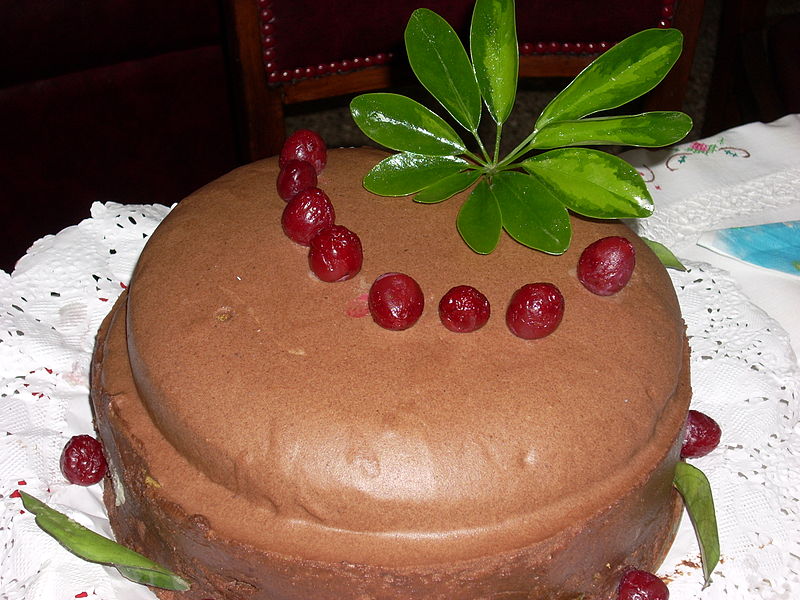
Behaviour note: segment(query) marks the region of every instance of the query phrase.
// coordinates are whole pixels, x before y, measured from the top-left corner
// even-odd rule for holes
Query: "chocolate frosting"
[[[568,579],[585,575],[575,564],[608,565],[608,581],[637,552],[653,563],[669,539],[674,518],[671,477],[690,394],[684,328],[670,278],[653,253],[623,224],[573,218],[573,243],[564,255],[552,256],[523,247],[504,234],[496,251],[483,257],[469,250],[455,230],[456,215],[465,195],[434,205],[416,205],[407,198],[379,198],[363,190],[360,179],[385,154],[374,149],[333,150],[318,182],[334,203],[337,222],[359,234],[364,250],[363,269],[353,280],[331,284],[319,281],[308,271],[307,250],[285,237],[279,222],[285,203],[276,196],[277,160],[262,161],[236,170],[179,203],[152,236],[140,258],[128,294],[121,298],[98,340],[93,393],[100,431],[110,453],[115,484],[107,496],[115,529],[141,549],[187,565],[190,577],[226,564],[290,564],[344,565],[404,570],[476,560],[478,570],[507,572],[523,553],[529,570],[540,564]],[[612,297],[593,296],[576,280],[576,264],[582,248],[607,235],[624,235],[635,245],[637,263],[629,285]],[[504,319],[507,302],[519,286],[538,281],[555,283],[565,297],[566,311],[558,330],[544,339],[527,341],[510,334]],[[387,331],[371,321],[365,296],[374,278],[390,270],[410,274],[422,287],[427,305],[419,322],[406,331]],[[490,299],[493,314],[485,328],[470,334],[451,333],[438,321],[437,302],[450,287],[464,284],[475,286]],[[612,566],[597,548],[583,557],[587,543],[618,550]],[[194,541],[177,558],[168,550],[187,535]],[[567,563],[549,563],[555,552],[574,555]],[[425,576],[439,582],[442,571]],[[201,522],[201,541],[192,533]]]
[[[364,250],[364,267],[353,280],[332,284],[320,282],[308,271],[307,250],[284,237],[279,220],[285,204],[273,193],[277,161],[262,162],[235,171],[183,201],[158,228],[142,254],[130,288],[127,325],[130,359],[135,385],[158,431],[195,470],[263,513],[258,529],[240,515],[216,516],[211,524],[234,538],[284,552],[299,552],[316,559],[369,560],[377,546],[383,559],[400,564],[472,556],[548,536],[569,526],[577,517],[612,503],[620,490],[635,485],[675,437],[685,407],[674,402],[684,350],[683,326],[671,281],[654,255],[624,225],[575,219],[571,248],[560,257],[529,250],[504,235],[494,253],[484,256],[471,252],[457,234],[455,219],[462,197],[423,207],[405,198],[377,198],[364,190],[354,173],[364,173],[384,155],[377,150],[333,150],[319,183],[334,203],[337,222],[359,234]],[[582,287],[576,277],[577,256],[586,245],[606,235],[626,235],[636,244],[637,265],[629,285],[614,297],[598,297]],[[504,322],[505,304],[518,287],[537,280],[555,283],[565,296],[566,312],[560,327],[547,338],[530,342],[511,335]],[[421,320],[408,331],[394,332],[377,327],[365,311],[365,295],[376,276],[393,270],[414,276],[425,292],[426,308]],[[437,315],[438,300],[450,287],[473,284],[488,297],[494,310],[489,323],[476,333],[456,334],[442,327]]]

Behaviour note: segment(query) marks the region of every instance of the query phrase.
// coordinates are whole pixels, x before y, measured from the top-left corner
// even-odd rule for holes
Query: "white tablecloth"
[[[688,519],[684,519],[676,541],[659,574],[669,580],[673,600],[713,600],[790,599],[800,597],[800,431],[798,427],[798,367],[792,347],[800,341],[798,280],[729,261],[693,246],[701,231],[796,205],[800,179],[794,158],[800,149],[799,118],[792,116],[770,125],[748,125],[706,140],[660,152],[636,151],[626,154],[647,180],[656,200],[657,214],[640,225],[644,234],[671,247],[686,261],[690,271],[672,273],[690,335],[695,407],[714,416],[724,428],[721,447],[694,463],[708,475],[715,493],[723,556],[709,588],[702,590],[697,546]],[[12,492],[23,488],[93,529],[110,533],[98,485],[89,488],[67,485],[58,471],[58,457],[69,435],[92,432],[88,395],[89,358],[98,324],[126,284],[145,240],[170,209],[159,206],[122,206],[111,203],[93,205],[91,219],[36,243],[11,275],[0,271],[0,598],[12,600],[53,600],[58,598],[153,599],[151,592],[124,580],[112,569],[79,561],[38,529]]]
[[[709,263],[730,273],[748,298],[778,321],[789,335],[796,356],[800,356],[800,276],[791,276],[757,267],[712,252],[697,245],[697,240],[704,231],[729,227],[753,225],[800,219],[800,115],[792,114],[769,124],[752,123],[706,139],[664,150],[653,151],[638,149],[626,152],[622,156],[642,173],[654,198],[656,209],[655,215],[641,223],[640,232],[666,244],[681,257]]]

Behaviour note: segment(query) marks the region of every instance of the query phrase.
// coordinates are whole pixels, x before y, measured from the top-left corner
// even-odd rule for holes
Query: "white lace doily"
[[[99,532],[110,534],[98,486],[84,488],[67,484],[58,471],[60,451],[70,435],[92,432],[88,395],[88,369],[95,331],[128,280],[145,240],[169,209],[159,206],[93,205],[91,219],[36,243],[11,275],[0,271],[0,554],[0,597],[10,600],[52,600],[58,598],[153,599],[151,592],[121,578],[113,569],[81,562],[38,529],[13,492],[22,488]],[[694,395],[693,406],[715,417],[723,426],[722,446],[708,456],[693,462],[709,476],[715,494],[723,558],[714,574],[712,585],[703,591],[698,549],[688,519],[684,519],[676,542],[660,573],[669,580],[673,599],[791,599],[800,592],[800,528],[798,476],[800,469],[800,431],[797,424],[798,380],[797,365],[783,331],[767,315],[746,301],[727,274],[702,264],[691,264],[687,273],[672,272],[691,340]]]

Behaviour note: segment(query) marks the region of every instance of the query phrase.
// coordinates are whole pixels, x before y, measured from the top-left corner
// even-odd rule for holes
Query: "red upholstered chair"
[[[441,15],[459,32],[467,32],[474,0],[411,0],[330,2],[326,0],[230,0],[246,115],[244,134],[252,160],[276,153],[284,138],[283,116],[286,105],[346,94],[391,87],[406,74],[403,31],[413,9],[427,6]],[[651,95],[646,104],[663,109],[680,109],[684,97],[703,11],[703,0],[517,0],[517,27],[521,49],[520,72],[523,77],[573,77],[609,45],[643,29],[653,27],[676,27],[685,34],[683,56],[665,81]]]

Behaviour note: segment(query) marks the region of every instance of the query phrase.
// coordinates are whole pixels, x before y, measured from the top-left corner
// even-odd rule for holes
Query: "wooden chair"
[[[241,130],[245,153],[253,160],[277,153],[285,137],[284,106],[371,90],[390,88],[404,79],[408,72],[402,40],[405,26],[412,11],[422,5],[436,11],[460,32],[467,32],[474,0],[395,0],[388,2],[353,0],[343,3],[324,0],[228,0],[232,48],[239,79],[244,116]],[[648,27],[677,27],[685,36],[683,55],[668,77],[646,100],[646,106],[662,109],[680,109],[685,95],[703,11],[704,0],[608,0],[589,2],[582,0],[517,0],[517,24],[521,50],[520,73],[522,77],[573,77],[614,42]]]

